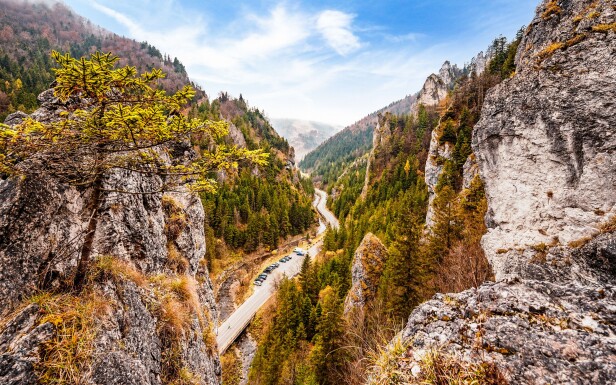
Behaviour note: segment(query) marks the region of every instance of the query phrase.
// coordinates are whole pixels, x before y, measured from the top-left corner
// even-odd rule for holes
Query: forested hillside
[[[141,43],[116,35],[97,26],[73,12],[60,2],[50,3],[0,0],[0,121],[16,110],[31,112],[38,107],[37,96],[43,91],[49,88],[56,75],[52,70],[54,64],[49,55],[52,49],[62,52],[68,52],[75,57],[87,55],[95,51],[112,52],[121,58],[120,65],[133,65],[140,71],[162,68],[166,74],[166,78],[159,81],[161,86],[168,92],[174,92],[186,84],[191,84],[196,90],[196,101],[206,95],[195,84],[190,82],[184,67],[179,60],[161,52],[146,42]]]
[[[303,232],[313,223],[313,213],[310,206],[312,195],[311,183],[303,180],[291,170],[294,160],[293,150],[285,139],[278,135],[261,111],[249,107],[242,97],[233,100],[226,92],[210,102],[204,93],[188,78],[185,68],[177,58],[172,58],[146,42],[140,43],[103,30],[75,13],[61,3],[51,4],[3,0],[0,14],[0,121],[16,110],[31,112],[39,106],[37,96],[49,87],[55,78],[53,61],[50,56],[51,49],[69,53],[76,58],[96,51],[111,52],[120,57],[119,65],[133,65],[140,71],[162,68],[166,75],[158,85],[171,93],[190,83],[197,92],[189,112],[191,116],[215,121],[223,119],[233,124],[227,144],[245,146],[251,149],[262,148],[270,154],[268,165],[259,170],[241,165],[237,175],[214,175],[221,182],[217,193],[204,194],[203,201],[206,212],[206,232],[208,244],[207,255],[210,265],[213,258],[219,258],[228,253],[227,248],[251,252],[262,246],[275,249],[280,239]],[[201,146],[205,151],[210,144],[204,141]],[[222,239],[223,243],[214,242],[215,238]]]
[[[399,330],[413,308],[437,292],[458,291],[477,286],[492,276],[479,242],[486,229],[483,220],[487,205],[481,180],[476,176],[463,184],[463,165],[472,154],[470,145],[472,129],[478,118],[486,91],[515,71],[511,61],[519,42],[519,37],[509,44],[503,37],[494,41],[492,48],[494,55],[486,71],[462,76],[450,94],[438,107],[419,107],[417,114],[397,116],[389,113],[380,115],[375,136],[376,147],[369,153],[370,166],[343,153],[349,168],[337,170],[343,176],[329,179],[333,197],[331,207],[341,221],[340,231],[328,230],[324,240],[325,257],[303,267],[300,281],[282,283],[278,298],[278,309],[259,347],[251,373],[251,379],[258,384],[307,384],[362,383],[370,366],[370,356]],[[374,233],[387,247],[387,257],[372,265],[362,262],[367,275],[372,268],[380,272],[371,299],[361,308],[345,308],[351,284],[366,288],[365,277],[351,274],[351,265],[358,256],[356,249],[360,246],[364,258],[372,252],[364,244],[368,233]],[[443,167],[431,206],[424,172],[430,156],[433,136],[441,144],[451,147],[451,157],[431,160]],[[425,222],[429,206],[433,212],[434,224],[427,230]],[[371,175],[364,189],[366,171]]]
[[[212,245],[207,251],[208,263],[227,257],[235,251],[254,252],[261,246],[269,250],[276,249],[280,241],[286,237],[303,233],[314,223],[314,215],[311,205],[314,189],[310,180],[303,178],[293,166],[293,149],[284,138],[278,135],[271,125],[258,109],[249,107],[241,95],[238,99],[231,98],[228,94],[223,93],[211,102],[206,101],[192,108],[191,114],[204,119],[225,120],[231,124],[231,135],[226,139],[230,144],[255,149],[262,149],[269,154],[268,164],[258,169],[251,166],[240,165],[237,175],[219,175],[219,188],[215,193],[202,194],[202,201],[206,212],[205,227],[207,245]],[[208,143],[204,142],[200,146],[207,150]]]
[[[377,124],[379,114],[386,113],[401,114],[408,113],[416,99],[416,95],[410,95],[366,116],[333,136],[306,155],[299,165],[303,170],[311,173],[314,182],[322,184],[324,188],[337,180],[346,169],[353,166],[359,159],[370,151],[374,129]]]

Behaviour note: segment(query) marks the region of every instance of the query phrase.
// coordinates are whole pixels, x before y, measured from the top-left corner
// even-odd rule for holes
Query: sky
[[[426,77],[439,69],[445,60],[462,66],[500,35],[510,38],[523,26],[532,20],[538,0],[370,0],[298,1],[286,0],[142,0],[120,1],[98,0],[63,0],[75,11],[110,31],[140,41],[147,41],[184,64],[190,77],[212,97],[224,90],[237,98],[241,93],[251,106],[259,108],[269,117],[310,120],[346,126],[395,101],[420,90]]]

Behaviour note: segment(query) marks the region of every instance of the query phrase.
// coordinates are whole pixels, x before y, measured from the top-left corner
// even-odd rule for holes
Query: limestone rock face
[[[488,233],[483,239],[483,245],[498,280],[512,273],[505,266],[509,255],[497,251],[554,243],[564,244],[596,234],[598,226],[616,214],[616,105],[613,98],[616,93],[616,32],[605,27],[616,23],[616,12],[611,1],[579,1],[558,2],[558,8],[550,8],[547,1],[540,6],[522,41],[516,58],[517,72],[513,78],[505,81],[490,91],[484,103],[481,119],[475,127],[472,144],[485,185],[489,208]]]
[[[545,1],[537,8],[537,15],[526,32],[517,54],[517,74],[490,91],[484,103],[480,120],[473,133],[473,149],[488,199],[487,232],[482,243],[496,276],[496,282],[455,294],[438,294],[415,309],[399,337],[404,344],[397,364],[397,373],[410,379],[421,374],[427,352],[435,350],[462,366],[481,363],[492,365],[509,384],[613,384],[616,376],[616,226],[614,221],[616,168],[616,107],[613,96],[616,92],[616,34],[613,30],[616,14],[612,1]],[[472,158],[464,166],[465,174],[472,175]]]
[[[367,233],[363,239],[360,245],[355,252],[352,264],[352,286],[345,300],[344,313],[346,314],[356,309],[362,309],[367,303],[373,299],[378,288],[379,281],[387,256],[387,250],[381,241],[371,233]]]
[[[480,287],[455,294],[438,294],[415,309],[410,316],[407,324],[399,336],[405,345],[404,358],[397,363],[399,370],[411,378],[421,370],[423,357],[430,351],[437,349],[441,355],[450,357],[462,365],[483,363],[493,365],[510,384],[588,384],[600,383],[611,384],[616,376],[616,289],[614,285],[616,274],[616,233],[599,235],[580,248],[556,247],[538,255],[517,274],[525,279],[514,278],[484,284]]]
[[[478,75],[482,74],[484,72],[488,62],[490,58],[489,52],[485,54],[481,50],[475,57],[471,59],[471,62],[469,66],[469,72],[473,72],[473,71]]]
[[[161,384],[164,379],[163,367],[169,364],[170,340],[165,328],[164,296],[160,295],[163,277],[170,282],[181,279],[194,287],[190,306],[194,309],[182,335],[175,338],[173,363],[195,375],[195,383],[213,385],[220,384],[220,365],[214,342],[209,342],[208,336],[217,318],[212,286],[206,266],[200,263],[205,254],[204,211],[199,197],[185,190],[172,193],[147,193],[161,188],[162,180],[157,176],[148,177],[127,171],[117,171],[105,176],[104,189],[140,191],[146,194],[107,194],[99,210],[99,220],[93,243],[92,265],[109,256],[127,266],[146,281],[140,283],[117,272],[101,274],[87,285],[105,304],[97,322],[89,370],[81,375],[80,382],[96,384]],[[34,369],[41,358],[40,347],[57,336],[55,324],[42,320],[44,313],[35,302],[26,300],[40,289],[49,290],[62,289],[75,272],[90,213],[86,207],[92,191],[61,184],[50,176],[28,176],[0,180],[0,333],[0,384],[33,384],[36,377]],[[55,120],[62,107],[50,92],[44,92],[39,98],[43,106],[30,116],[43,121]],[[194,156],[189,145],[178,143],[168,148],[174,160],[179,161]]]
[[[414,115],[417,113],[420,105],[429,106],[434,106],[439,104],[447,95],[455,83],[455,80],[461,76],[462,72],[456,65],[451,65],[449,61],[446,61],[440,69],[438,74],[431,74],[426,80],[420,92],[419,92],[416,100],[411,107],[411,111]]]
[[[467,189],[470,188],[472,182],[475,176],[479,175],[479,168],[477,163],[474,154],[471,154],[464,163],[463,168],[463,188]]]
[[[389,129],[389,121],[388,116],[390,115],[386,113],[385,115],[378,114],[377,118],[377,122],[373,134],[373,138],[372,149],[369,154],[367,159],[366,172],[364,180],[364,184],[360,195],[361,199],[365,199],[367,195],[370,183],[371,167],[374,161],[375,155],[375,150],[384,142],[385,138],[391,136],[391,133]]]
[[[436,129],[432,131],[428,157],[426,161],[424,177],[427,187],[428,187],[429,199],[428,209],[426,215],[426,226],[429,230],[434,224],[434,213],[432,203],[436,196],[435,188],[436,188],[439,178],[443,168],[443,162],[438,159],[450,159],[453,149],[452,143],[446,142],[442,144],[439,141],[440,131]]]
[[[246,148],[247,144],[243,134],[240,129],[239,129],[233,123],[229,122],[229,136],[234,144],[238,147],[242,148]]]
[[[401,337],[409,342],[408,361],[400,361],[401,369],[410,373],[415,366],[421,367],[420,360],[427,351],[439,346],[443,347],[441,352],[451,356],[463,364],[486,362],[494,365],[510,384],[610,384],[616,377],[615,348],[616,290],[613,286],[602,289],[575,285],[560,286],[549,282],[529,280],[519,281],[515,280],[484,284],[478,289],[468,290],[458,294],[439,294],[416,309],[411,315]]]

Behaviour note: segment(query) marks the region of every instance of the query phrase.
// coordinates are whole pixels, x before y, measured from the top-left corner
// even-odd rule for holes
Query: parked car
[[[262,281],[258,280],[255,280],[254,283],[254,285],[258,286],[262,286]]]
[[[268,274],[269,273],[274,269],[272,266],[268,266],[268,267],[264,269],[264,273]]]
[[[264,280],[267,279],[267,274],[261,274],[257,277],[262,279]]]
[[[301,256],[305,255],[305,250],[304,250],[300,248],[295,248],[294,251],[294,253]]]

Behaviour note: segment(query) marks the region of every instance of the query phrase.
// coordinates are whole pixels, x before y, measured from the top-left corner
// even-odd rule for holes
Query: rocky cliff
[[[373,299],[377,292],[380,277],[387,258],[387,250],[379,238],[371,233],[367,233],[364,237],[360,245],[355,252],[352,263],[352,285],[345,300],[344,309],[345,315],[355,309],[363,309],[364,306]]]
[[[145,194],[110,194],[100,208],[99,223],[94,236],[93,257],[85,287],[79,294],[66,289],[67,283],[73,276],[87,226],[89,210],[85,206],[91,191],[65,185],[45,175],[9,178],[0,182],[0,295],[3,299],[0,310],[0,384],[52,383],[129,384],[159,384],[182,380],[187,383],[216,385],[220,383],[220,368],[213,331],[217,316],[208,269],[201,263],[205,253],[203,222],[204,214],[199,196],[186,192],[164,194],[152,193],[163,184],[159,177],[148,177],[127,171],[108,174],[103,184],[106,190],[141,191]],[[55,119],[64,107],[49,91],[39,97],[43,105],[32,116],[42,121]],[[189,145],[175,144],[172,149],[177,161],[193,155]],[[7,123],[16,123],[24,116],[17,114],[7,118]]]
[[[481,176],[485,183],[489,206],[488,233],[483,240],[483,246],[498,278],[515,274],[520,258],[516,249],[525,249],[538,245],[566,245],[597,234],[601,224],[609,221],[616,213],[616,105],[613,100],[616,89],[616,44],[615,31],[616,11],[611,1],[568,1],[564,2],[547,2],[539,7],[539,13],[530,24],[519,48],[516,60],[518,69],[516,76],[500,85],[487,96],[479,123],[475,127],[472,146],[479,162]]]
[[[402,113],[410,113],[417,116],[420,106],[429,107],[434,107],[438,106],[440,102],[444,100],[452,89],[456,81],[464,73],[455,65],[452,66],[447,60],[442,66],[438,74],[431,74],[426,80],[421,90],[416,94],[415,98],[411,103],[408,111],[402,111]],[[434,198],[434,187],[435,187],[443,167],[436,162],[439,156],[449,156],[450,152],[450,143],[445,143],[445,146],[440,146],[438,142],[438,133],[433,131],[429,157],[426,167],[426,181],[430,189],[430,203]],[[370,183],[371,169],[371,165],[375,156],[375,151],[378,151],[378,146],[385,142],[391,134],[388,120],[389,112],[377,114],[376,128],[373,133],[373,142],[372,149],[368,157],[367,170],[363,187],[361,197],[365,198]],[[430,222],[432,215],[430,211],[428,215]]]
[[[448,60],[442,66],[438,74],[431,74],[426,80],[422,88],[418,94],[415,102],[411,107],[411,113],[416,114],[420,105],[429,106],[436,106],[445,98],[454,85],[456,79],[462,75],[462,71],[455,65],[452,66]]]
[[[488,200],[489,210],[486,220],[489,229],[482,242],[498,281],[456,294],[439,294],[413,311],[404,330],[388,347],[371,376],[369,383],[379,383],[394,376],[401,382],[419,383],[439,374],[461,381],[494,384],[614,384],[616,376],[616,289],[615,155],[616,106],[612,100],[616,90],[616,9],[611,1],[546,1],[537,8],[537,15],[527,29],[517,55],[517,74],[489,91],[473,135],[473,148]]]

